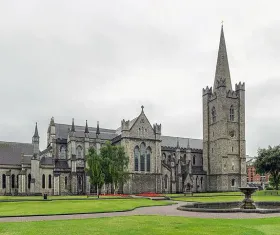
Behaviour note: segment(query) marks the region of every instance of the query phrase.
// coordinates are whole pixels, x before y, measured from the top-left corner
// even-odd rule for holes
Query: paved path
[[[145,215],[150,215],[173,216],[189,217],[204,218],[215,218],[234,219],[253,218],[276,217],[280,217],[280,213],[265,214],[253,213],[217,213],[195,212],[190,212],[177,210],[177,207],[188,204],[188,202],[182,202],[177,201],[178,204],[170,205],[166,206],[162,206],[144,207],[136,209],[132,211],[124,212],[97,213],[91,214],[62,215],[48,216],[43,216],[21,217],[10,217],[0,218],[0,222],[20,222],[33,221],[54,220],[58,220],[79,219],[94,218],[107,217],[122,216]]]

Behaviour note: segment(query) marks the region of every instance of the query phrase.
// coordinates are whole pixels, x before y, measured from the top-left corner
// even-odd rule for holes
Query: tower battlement
[[[241,90],[245,91],[245,82],[241,83],[240,81],[238,84],[235,84],[235,90],[237,91]]]
[[[203,95],[203,96],[208,95],[212,95],[213,94],[212,91],[212,87],[209,88],[208,85],[205,89],[204,87],[202,91]]]

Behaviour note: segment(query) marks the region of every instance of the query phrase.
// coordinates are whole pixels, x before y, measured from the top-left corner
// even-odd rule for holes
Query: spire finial
[[[75,132],[74,118],[72,118],[72,121],[71,132]]]
[[[89,133],[87,120],[86,120],[85,133]]]
[[[97,121],[97,125],[96,134],[97,139],[98,138],[100,134],[99,123],[99,121]]]
[[[177,149],[179,149],[180,148],[179,143],[179,137],[177,137]]]
[[[222,19],[221,24],[222,28],[223,26],[224,21]]]
[[[220,38],[218,54],[217,62],[216,67],[215,78],[213,90],[214,92],[217,88],[222,87],[226,87],[226,90],[232,90],[232,86],[231,81],[229,66],[227,53],[225,40],[223,26],[223,20],[222,22]]]
[[[38,133],[37,122],[36,123],[35,127],[34,136],[32,137],[39,137]]]
[[[187,149],[190,149],[189,139],[188,137]]]
[[[141,107],[143,113],[144,108],[143,104]]]

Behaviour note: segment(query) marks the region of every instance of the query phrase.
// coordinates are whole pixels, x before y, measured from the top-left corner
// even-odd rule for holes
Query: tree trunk
[[[97,198],[99,198],[99,187],[97,185]]]

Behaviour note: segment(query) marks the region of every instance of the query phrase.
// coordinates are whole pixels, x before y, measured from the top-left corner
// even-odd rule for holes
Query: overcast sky
[[[84,126],[86,118],[90,126],[95,126],[98,119],[102,128],[119,128],[122,119],[134,119],[140,112],[143,103],[145,112],[151,123],[162,123],[162,135],[202,138],[202,88],[213,85],[220,33],[221,21],[223,21],[233,87],[239,81],[246,82],[246,130],[247,154],[255,156],[258,148],[279,144],[280,116],[279,104],[280,92],[280,18],[278,1],[238,0],[232,1],[143,0],[139,1],[127,0],[109,1],[83,0],[47,1],[28,0],[22,1],[0,1],[0,92],[2,108],[0,118],[0,139],[6,141],[30,142],[37,122],[41,139],[40,147],[42,151],[46,146],[47,127],[52,115],[57,123],[71,123],[71,119],[75,117],[75,124]]]

